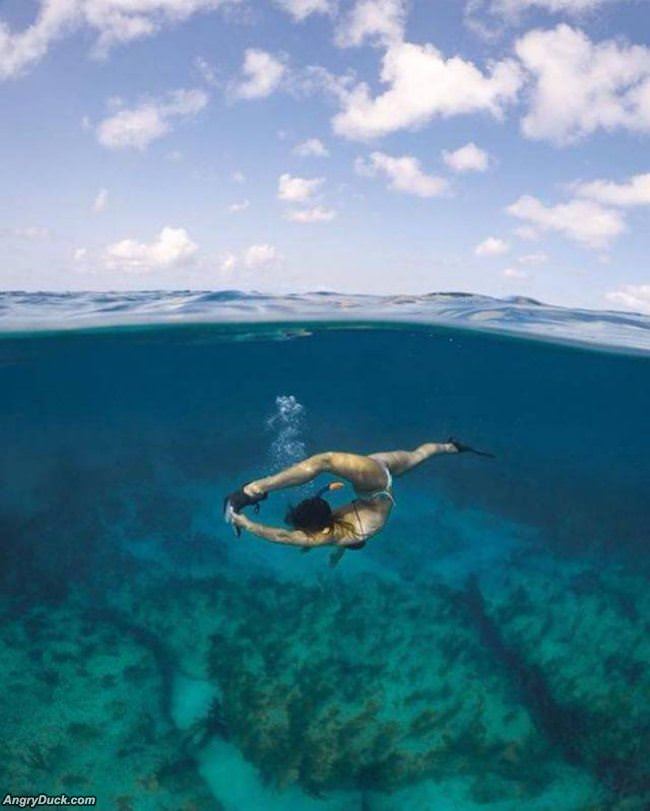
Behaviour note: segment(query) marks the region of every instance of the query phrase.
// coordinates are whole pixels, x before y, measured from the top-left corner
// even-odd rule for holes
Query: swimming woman
[[[388,519],[395,503],[393,495],[393,479],[402,475],[434,455],[459,453],[468,451],[486,456],[492,456],[451,439],[444,443],[426,443],[411,451],[402,450],[376,453],[367,456],[343,452],[325,452],[310,457],[276,474],[250,482],[225,499],[225,518],[235,526],[237,533],[244,529],[268,541],[300,547],[306,550],[318,546],[329,545],[338,547],[333,559],[334,564],[346,549],[362,549],[367,540],[382,530]],[[343,487],[343,483],[335,481],[321,488],[315,497],[305,499],[288,510],[285,520],[289,528],[272,527],[253,521],[240,511],[247,506],[254,506],[259,511],[259,502],[267,498],[269,492],[305,484],[325,472],[345,479],[352,485],[356,497],[350,502],[333,510],[323,496],[325,492]]]

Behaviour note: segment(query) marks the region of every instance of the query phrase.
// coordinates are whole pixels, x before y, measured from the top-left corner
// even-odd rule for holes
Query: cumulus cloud
[[[634,132],[650,132],[650,47],[631,45],[615,40],[606,40],[599,43],[592,42],[585,33],[563,23],[552,30],[533,30],[522,37],[515,43],[515,51],[532,80],[529,109],[522,121],[522,131],[527,138],[550,141],[558,145],[569,144],[600,129],[608,131],[627,130]]]
[[[291,203],[302,203],[310,201],[323,184],[325,178],[314,178],[312,179],[302,178],[285,173],[280,176],[278,183],[278,199]]]
[[[53,43],[81,28],[88,28],[97,35],[94,48],[95,55],[104,55],[113,45],[153,35],[169,24],[180,22],[201,11],[210,11],[235,0],[40,0],[38,12],[35,21],[21,31],[11,31],[5,23],[0,21],[0,79],[18,75],[43,58]]]
[[[100,213],[106,209],[108,202],[108,190],[102,187],[98,192],[93,202],[92,209],[95,213]]]
[[[235,202],[229,205],[228,210],[233,213],[239,213],[249,208],[251,202],[247,199],[241,201]]]
[[[275,246],[267,243],[255,244],[246,249],[243,254],[242,261],[246,268],[251,269],[257,269],[270,266],[278,261],[279,255]]]
[[[367,160],[357,159],[355,166],[357,173],[368,176],[385,175],[389,180],[389,188],[393,190],[427,198],[441,195],[449,189],[449,183],[443,178],[426,174],[422,168],[420,162],[412,156],[393,157],[381,152],[373,152]]]
[[[286,73],[286,67],[282,61],[268,52],[260,49],[250,48],[245,51],[242,72],[242,77],[233,87],[235,97],[248,100],[266,97],[272,94],[279,86]]]
[[[612,303],[625,309],[650,314],[650,284],[641,284],[639,285],[624,285],[622,288],[606,293],[606,299]]]
[[[492,9],[497,12],[508,16],[519,13],[528,9],[537,8],[553,13],[564,13],[576,15],[592,10],[601,5],[612,0],[493,0],[492,5]]]
[[[286,219],[293,222],[304,224],[323,222],[329,222],[335,218],[336,212],[332,209],[326,208],[322,206],[316,206],[310,208],[291,210],[285,216]]]
[[[477,256],[500,256],[510,250],[510,247],[507,242],[497,237],[487,237],[474,248],[474,254]]]
[[[277,5],[288,13],[297,21],[301,22],[309,16],[313,14],[328,14],[332,12],[334,4],[333,0],[274,0]]]
[[[444,163],[451,169],[456,172],[466,172],[473,171],[482,172],[486,171],[489,165],[489,158],[488,153],[481,149],[474,143],[470,142],[464,146],[454,151],[443,150],[442,154]]]
[[[502,239],[490,236],[476,246],[474,250],[475,255],[479,257],[485,257],[503,255],[509,251],[509,244]]]
[[[573,188],[575,194],[596,201],[605,205],[610,205],[620,207],[628,207],[650,205],[650,173],[634,175],[627,182],[619,183],[600,179],[576,184]]]
[[[533,196],[524,195],[506,209],[510,214],[539,230],[557,232],[572,240],[592,248],[601,249],[606,247],[625,230],[625,223],[620,213],[590,200],[575,199],[552,206],[547,206]]]
[[[492,64],[484,73],[472,63],[459,57],[446,58],[431,44],[422,45],[405,42],[396,42],[387,49],[383,57],[380,79],[389,88],[374,97],[366,83],[339,90],[342,109],[332,120],[335,133],[350,139],[365,140],[381,136],[403,129],[424,125],[436,116],[447,117],[466,113],[485,112],[497,118],[502,115],[504,107],[515,99],[522,82],[520,67],[511,59]]]
[[[230,276],[235,269],[241,267],[247,270],[253,270],[276,265],[280,262],[281,257],[277,249],[274,245],[268,243],[252,244],[238,254],[232,252],[228,252],[223,255],[219,264],[220,271],[227,276]]]
[[[109,149],[126,149],[131,148],[143,150],[153,141],[162,137],[169,133],[175,120],[193,117],[208,104],[208,97],[202,90],[176,90],[171,92],[163,99],[145,101],[133,108],[120,109],[115,113],[101,121],[96,129],[96,136],[100,144]]]
[[[367,40],[378,44],[387,44],[399,41],[403,39],[406,18],[406,0],[358,0],[338,25],[336,35],[336,41],[339,46],[344,47],[359,46]]]
[[[329,151],[319,138],[311,138],[295,146],[292,152],[301,157],[329,157]]]
[[[133,271],[145,271],[155,269],[161,269],[179,266],[185,264],[193,258],[199,247],[192,241],[184,228],[176,228],[165,226],[151,243],[138,242],[132,239],[125,239],[108,246],[105,252],[105,264],[110,269]]]

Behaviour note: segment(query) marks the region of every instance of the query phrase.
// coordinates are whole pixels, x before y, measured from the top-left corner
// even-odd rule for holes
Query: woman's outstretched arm
[[[237,513],[232,515],[232,523],[240,528],[244,529],[261,538],[276,543],[308,548],[330,544],[333,540],[332,536],[308,535],[304,532],[299,530],[289,530],[277,527],[273,527],[252,521],[242,513]]]

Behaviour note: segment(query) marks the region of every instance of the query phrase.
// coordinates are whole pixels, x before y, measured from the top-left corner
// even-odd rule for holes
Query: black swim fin
[[[242,485],[238,490],[234,491],[224,498],[223,507],[224,518],[228,523],[232,523],[231,518],[231,513],[238,513],[247,506],[254,506],[256,512],[259,512],[259,503],[268,497],[267,493],[255,496],[251,496],[246,493],[244,489],[246,485]],[[233,528],[238,538],[241,534],[241,529],[237,526],[233,524]]]
[[[254,496],[248,495],[245,490],[246,485],[242,485],[238,490],[234,491],[224,499],[224,511],[229,505],[233,512],[238,513],[247,506],[255,506],[258,513],[259,509],[259,503],[268,497],[267,493]]]
[[[448,439],[448,443],[453,444],[456,448],[459,453],[467,452],[471,453],[488,458],[495,459],[496,457],[495,455],[489,452],[479,450],[472,447],[466,444],[460,442],[451,437]]]

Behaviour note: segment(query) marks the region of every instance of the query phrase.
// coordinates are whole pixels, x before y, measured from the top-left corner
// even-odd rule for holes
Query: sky
[[[7,290],[237,289],[276,292],[317,290],[413,294],[444,290],[527,297],[569,306],[650,311],[650,0],[0,0],[0,248],[0,288]]]

